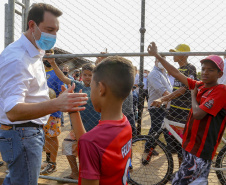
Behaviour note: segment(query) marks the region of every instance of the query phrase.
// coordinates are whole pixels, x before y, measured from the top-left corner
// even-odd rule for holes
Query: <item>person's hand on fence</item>
[[[95,64],[96,65],[102,61],[104,59],[108,57],[106,56],[99,56],[101,57],[97,57]],[[108,53],[107,50],[107,48],[105,52],[100,52],[100,54],[104,54]]]
[[[48,61],[51,65],[54,63],[55,63],[55,58],[43,58],[43,59]],[[47,53],[44,55],[48,56],[53,55],[53,53]]]
[[[147,50],[149,54],[149,55],[154,56],[158,55],[158,50],[156,45],[155,42],[151,42],[148,47]]]
[[[74,93],[75,84],[73,83],[72,87],[71,85],[67,90],[65,86],[62,86],[62,89],[63,93],[59,97],[55,99],[55,106],[57,106],[59,111],[66,112],[81,111],[85,110],[85,107],[79,107],[86,104],[88,99],[87,94],[85,93]]]

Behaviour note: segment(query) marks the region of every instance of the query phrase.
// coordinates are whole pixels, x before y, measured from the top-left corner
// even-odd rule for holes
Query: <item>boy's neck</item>
[[[101,121],[108,120],[119,120],[123,118],[122,107],[122,102],[117,101],[115,100],[111,100],[113,101],[108,101],[104,104],[103,105],[101,109]]]
[[[216,82],[208,84],[204,83],[204,87],[206,88],[210,88],[214,86],[218,85],[218,82]]]
[[[183,61],[179,61],[178,63],[180,67],[186,66],[188,64],[187,60],[181,60]]]

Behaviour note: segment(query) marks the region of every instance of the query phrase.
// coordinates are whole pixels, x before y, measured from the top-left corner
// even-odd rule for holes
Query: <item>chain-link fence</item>
[[[224,20],[226,16],[226,2],[222,0],[215,1],[207,0],[191,1],[181,0],[123,1],[118,0],[110,1],[97,0],[91,1],[61,0],[30,0],[29,4],[42,2],[51,4],[60,9],[64,14],[59,18],[60,29],[57,35],[57,42],[54,49],[56,63],[68,78],[77,80],[76,85],[79,86],[79,81],[85,78],[82,68],[86,63],[95,65],[96,57],[118,55],[124,56],[130,60],[137,69],[134,86],[130,96],[124,101],[123,112],[130,122],[133,129],[132,164],[130,171],[131,184],[158,184],[170,183],[174,174],[178,169],[183,157],[180,143],[183,132],[175,122],[186,123],[191,105],[191,95],[189,90],[180,82],[164,71],[157,61],[146,53],[149,42],[155,41],[161,54],[166,56],[166,60],[182,72],[186,76],[200,81],[201,64],[200,60],[209,54],[219,54],[222,58],[226,47],[224,43],[226,28]],[[57,165],[57,170],[50,174],[44,172],[41,177],[72,182],[78,178],[78,160],[74,149],[76,145],[75,137],[72,132],[70,120],[67,113],[63,113],[64,117],[54,122],[58,122],[61,132],[56,138],[52,139],[48,145],[51,149],[46,148],[43,152],[43,161],[49,160],[51,153],[57,154],[55,161]],[[82,118],[87,130],[91,129],[97,124],[100,117],[91,107],[86,112],[82,113]],[[24,19],[16,12],[14,19],[14,41],[20,37]],[[220,179],[225,183],[223,173],[219,172],[217,179],[216,170],[211,170],[208,179],[210,184],[218,184]],[[216,163],[217,154],[213,159],[212,167],[224,168],[224,149]],[[167,123],[174,123],[173,127],[176,132],[178,140],[174,138],[174,133],[167,124],[165,129],[160,129],[163,121]],[[167,108],[156,108],[150,105],[154,102],[158,105],[168,101]],[[82,88],[84,92],[90,94],[89,79]],[[17,2],[14,8],[20,11],[22,6]],[[217,151],[221,150],[224,144],[220,144]],[[46,162],[42,170],[49,166]],[[108,54],[100,54],[100,52],[106,52],[106,47]],[[172,48],[177,52],[168,52]],[[140,137],[148,134],[152,137]],[[92,106],[91,101],[87,103]],[[183,56],[180,52],[185,52]]]

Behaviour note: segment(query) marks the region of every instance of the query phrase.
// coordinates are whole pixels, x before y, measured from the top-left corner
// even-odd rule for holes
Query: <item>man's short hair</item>
[[[63,14],[60,10],[49,4],[41,3],[36,3],[32,4],[28,13],[27,26],[27,30],[29,29],[29,25],[28,24],[30,20],[33,20],[37,25],[37,26],[42,22],[43,22],[44,17],[44,13],[46,12],[50,12],[51,13],[55,16],[58,17],[62,15]]]
[[[111,89],[112,93],[118,98],[123,100],[128,96],[132,89],[134,82],[134,67],[132,64],[132,62],[122,57],[116,56],[112,57],[108,57],[98,64],[93,71],[93,79],[96,83],[101,82],[102,82]]]
[[[82,66],[82,71],[87,70],[91,71],[92,72],[94,70],[95,66],[93,64],[89,63],[85,64]]]

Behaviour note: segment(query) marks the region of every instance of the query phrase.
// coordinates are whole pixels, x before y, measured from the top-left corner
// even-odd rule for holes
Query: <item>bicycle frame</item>
[[[180,144],[182,144],[182,140],[180,136],[175,132],[173,128],[170,127],[170,125],[177,126],[183,128],[185,127],[185,124],[182,124],[177,122],[171,121],[165,118],[164,119],[161,129],[162,129],[166,128],[175,138]],[[218,170],[225,171],[226,169],[226,168],[219,168],[211,167],[211,170]],[[226,138],[225,140],[222,136],[222,141],[225,145],[226,143]]]

